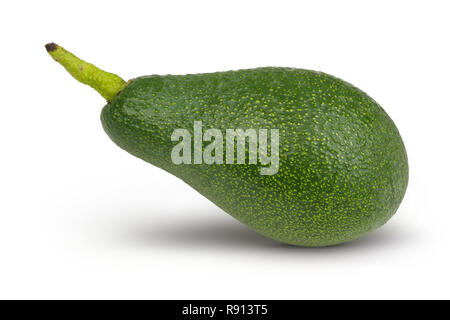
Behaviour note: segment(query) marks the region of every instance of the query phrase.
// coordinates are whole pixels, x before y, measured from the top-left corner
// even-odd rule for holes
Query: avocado
[[[394,215],[402,200],[408,184],[408,162],[405,148],[396,126],[384,110],[364,92],[344,81],[325,73],[295,68],[271,67],[201,74],[175,75],[154,75],[139,77],[127,82],[79,59],[58,45],[48,44],[47,50],[53,58],[63,65],[76,79],[93,87],[108,101],[101,113],[101,122],[108,136],[122,149],[178,177],[232,216],[261,234],[286,244],[311,247],[330,246],[354,240],[383,225]],[[232,129],[240,130],[233,140],[241,138],[249,144],[228,146],[228,132]],[[271,141],[265,149],[255,149],[250,134],[256,133],[260,141]],[[206,153],[209,144],[209,155],[214,159],[207,161],[191,147],[196,144]],[[236,160],[239,153],[244,154],[244,160]],[[269,154],[276,164],[268,162]],[[174,154],[181,156],[174,162]]]

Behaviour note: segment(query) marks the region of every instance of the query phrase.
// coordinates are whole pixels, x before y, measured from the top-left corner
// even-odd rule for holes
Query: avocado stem
[[[54,43],[50,43],[45,46],[47,51],[53,59],[59,63],[76,79],[82,83],[90,86],[98,92],[109,102],[113,100],[126,84],[124,80],[115,74],[104,71],[91,64],[80,59],[62,47]]]

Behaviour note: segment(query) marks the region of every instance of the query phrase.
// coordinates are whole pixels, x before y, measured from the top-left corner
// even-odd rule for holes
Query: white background
[[[449,173],[450,9],[448,1],[156,1],[41,1],[2,2],[0,10],[1,49],[0,142],[0,298],[210,298],[258,299],[373,298],[450,298],[450,246]],[[47,55],[43,45],[53,40],[85,59],[126,79],[141,75],[198,73],[263,66],[286,66],[320,70],[347,80],[367,92],[383,106],[398,126],[407,148],[410,164],[410,184],[400,209],[388,224],[364,238],[338,247],[313,249],[285,246],[262,237],[233,219],[180,180],[128,154],[114,145],[102,130],[98,117],[105,100],[93,90],[75,81]]]

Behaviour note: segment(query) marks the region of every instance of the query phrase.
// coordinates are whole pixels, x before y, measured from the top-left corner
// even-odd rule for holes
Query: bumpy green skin
[[[323,73],[299,69],[268,68],[179,76],[148,76],[135,79],[110,103],[103,109],[101,117],[105,131],[117,145],[134,155],[177,176],[231,215],[260,233],[284,243],[303,246],[323,246],[334,245],[355,239],[386,223],[396,211],[405,193],[408,179],[408,168],[406,152],[397,128],[381,107],[362,91],[339,79]],[[192,131],[194,121],[203,121],[203,128],[233,129],[238,128],[278,128],[280,133],[280,168],[277,174],[270,176],[260,175],[260,165],[176,165],[171,162],[171,151],[175,143],[170,138],[174,128],[185,128]]]

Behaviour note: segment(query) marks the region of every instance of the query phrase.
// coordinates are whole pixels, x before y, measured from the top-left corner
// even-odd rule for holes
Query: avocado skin
[[[408,181],[408,165],[405,147],[394,123],[380,106],[365,93],[348,83],[324,73],[301,69],[268,67],[254,69],[191,75],[155,75],[136,78],[110,103],[103,108],[101,118],[105,131],[117,145],[132,154],[177,176],[228,213],[261,234],[287,244],[314,247],[334,245],[356,239],[386,223],[396,211],[405,193]],[[171,141],[171,134],[175,128],[187,128],[192,134],[193,122],[203,120],[203,129],[218,128],[223,132],[229,128],[256,128],[279,129],[280,139],[279,173],[271,176],[260,175],[260,165],[200,165],[172,164],[170,152],[176,143]]]

